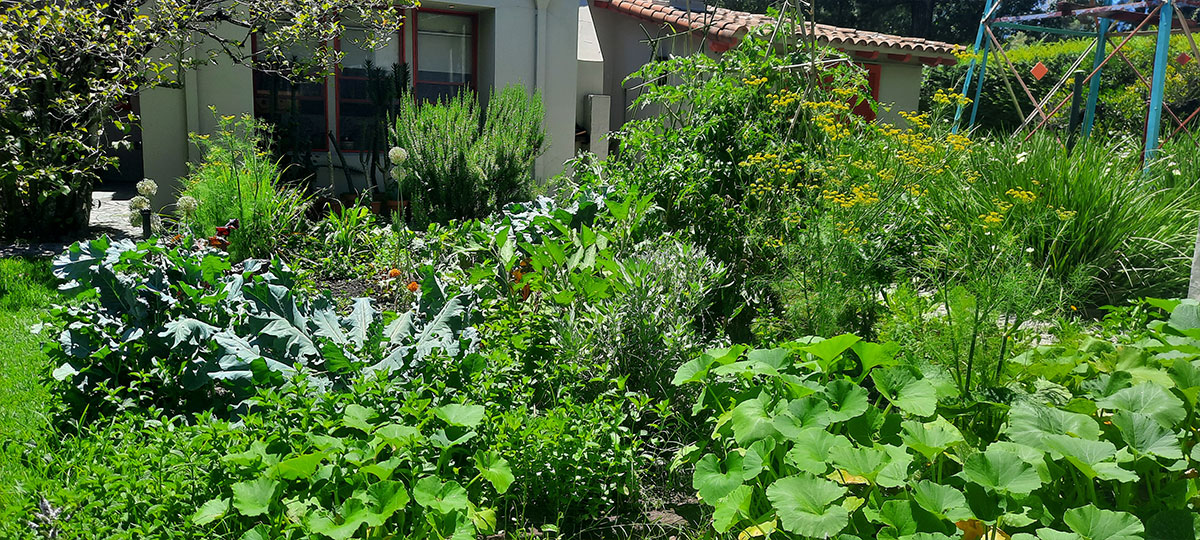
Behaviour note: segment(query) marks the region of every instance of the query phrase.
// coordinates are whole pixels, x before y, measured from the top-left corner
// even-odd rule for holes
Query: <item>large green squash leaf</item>
[[[771,437],[778,433],[773,424],[772,418],[766,409],[766,405],[760,397],[743,401],[732,410],[732,427],[735,439],[741,447],[747,447],[755,441]]]
[[[843,422],[858,417],[866,411],[869,404],[867,391],[861,387],[848,380],[836,380],[829,383],[825,389],[825,394],[829,402],[829,419],[833,422]]]
[[[1184,419],[1187,413],[1183,403],[1180,399],[1157,384],[1145,382],[1119,391],[1108,397],[1097,401],[1097,406],[1114,411],[1122,410],[1141,413],[1152,417],[1164,427],[1173,428]]]
[[[1038,529],[1038,537],[1048,540],[1068,540],[1072,539],[1093,540],[1141,540],[1144,530],[1143,524],[1134,516],[1127,513],[1099,509],[1093,505],[1068,510],[1062,519],[1075,534],[1065,533],[1048,529]]]
[[[902,423],[903,433],[903,440],[908,446],[924,455],[926,459],[932,461],[935,457],[954,445],[964,442],[963,434],[952,424],[939,415],[933,421],[922,423],[908,419]]]
[[[444,515],[456,511],[466,510],[470,504],[466,490],[461,485],[454,481],[442,483],[438,477],[429,476],[421,479],[417,482],[413,490],[413,497],[419,505]]]
[[[931,416],[937,409],[937,393],[935,388],[930,382],[917,378],[908,367],[892,367],[873,371],[870,376],[875,383],[876,389],[901,410],[913,415],[922,417]]]
[[[741,455],[734,453],[729,455],[723,464],[716,454],[708,454],[704,456],[697,462],[693,476],[693,487],[704,501],[711,503],[718,501],[727,496],[743,483],[743,459]]]
[[[232,503],[234,508],[244,515],[251,517],[266,514],[273,501],[279,485],[277,481],[264,477],[253,480],[235,483],[232,487],[233,496]]]
[[[1033,467],[1024,461],[1017,454],[1004,449],[990,447],[984,452],[974,454],[967,458],[960,474],[967,480],[993,492],[1020,495],[1026,495],[1042,486],[1042,481]]]
[[[845,494],[847,489],[832,482],[805,475],[783,477],[767,487],[767,495],[778,515],[783,529],[802,536],[822,538],[836,535],[846,527],[849,521],[849,513],[845,507],[833,503]]]

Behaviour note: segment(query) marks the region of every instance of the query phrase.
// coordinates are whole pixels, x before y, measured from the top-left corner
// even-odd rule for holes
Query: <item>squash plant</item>
[[[679,368],[673,383],[702,387],[692,412],[706,419],[712,435],[680,451],[675,464],[693,465],[693,485],[703,503],[712,509],[712,526],[719,532],[787,538],[976,538],[984,534],[1022,539],[1134,539],[1152,531],[1164,538],[1193,538],[1200,492],[1195,473],[1200,457],[1194,397],[1200,392],[1199,331],[1165,324],[1158,331],[1162,340],[1152,347],[1113,349],[1106,355],[1044,351],[1039,362],[1015,362],[1012,370],[1039,369],[1068,385],[1038,375],[1012,380],[1011,397],[1003,402],[961,399],[950,377],[939,368],[902,365],[895,359],[898,346],[865,342],[852,335],[809,339],[772,349],[729,348],[710,351]],[[999,436],[989,438],[972,430],[970,408],[993,407],[1005,420]]]
[[[266,415],[247,418],[248,427],[271,434],[248,443],[220,459],[230,478],[221,495],[201,505],[190,518],[193,524],[219,532],[242,532],[241,538],[328,538],[332,539],[412,537],[429,538],[474,538],[476,534],[496,531],[495,503],[515,481],[507,460],[495,452],[482,448],[471,452],[471,445],[486,414],[483,406],[467,403],[448,403],[435,407],[415,391],[394,396],[393,407],[383,411],[359,404],[361,397],[348,394],[325,395],[310,405],[296,402],[297,393],[260,393]],[[364,384],[386,385],[381,378]],[[300,410],[311,405],[316,411]]]

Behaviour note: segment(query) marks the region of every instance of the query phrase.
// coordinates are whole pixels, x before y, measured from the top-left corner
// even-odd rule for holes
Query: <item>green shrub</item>
[[[193,165],[180,195],[193,197],[199,203],[193,215],[180,217],[183,227],[197,237],[207,238],[217,234],[216,228],[224,226],[232,219],[238,219],[241,226],[229,236],[229,251],[236,260],[270,257],[287,236],[302,229],[308,200],[301,191],[281,184],[279,169],[263,149],[265,127],[248,114],[238,118],[228,116],[220,117],[217,131],[213,136],[193,134],[192,139],[202,150],[204,156],[201,164]]]
[[[474,92],[464,91],[449,99],[435,103],[419,103],[410,96],[403,97],[390,135],[391,145],[407,150],[408,159],[397,167],[402,199],[411,199],[420,216],[440,222],[484,217],[487,212],[524,199],[530,195],[533,161],[544,151],[546,141],[542,125],[545,112],[538,92],[531,97],[522,86],[509,86],[492,96],[482,122]]]

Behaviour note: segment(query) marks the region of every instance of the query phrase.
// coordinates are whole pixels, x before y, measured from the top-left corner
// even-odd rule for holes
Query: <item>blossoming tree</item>
[[[394,33],[401,22],[399,7],[390,2],[377,3],[347,0],[0,0],[0,237],[54,237],[87,227],[92,187],[99,171],[114,164],[108,147],[125,143],[124,139],[105,141],[103,130],[109,124],[126,133],[137,117],[114,112],[114,107],[149,87],[182,85],[188,69],[222,59],[280,73],[290,77],[316,76],[328,71],[338,59],[338,53],[326,45],[342,33],[346,19],[366,28],[370,48]],[[294,47],[316,43],[309,58],[289,58],[286,53]],[[257,36],[258,52],[249,50],[250,36]]]

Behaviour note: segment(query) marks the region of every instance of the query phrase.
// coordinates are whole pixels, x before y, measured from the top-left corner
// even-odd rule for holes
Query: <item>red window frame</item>
[[[343,137],[342,122],[343,118],[342,111],[342,103],[370,104],[370,99],[342,98],[342,88],[344,80],[357,80],[366,81],[367,77],[344,75],[340,61],[335,67],[335,114],[336,130],[339,140]],[[402,64],[406,62],[405,24],[398,29],[397,37],[399,42],[398,63]],[[342,148],[342,153],[358,153],[367,151],[361,148],[349,149]],[[334,39],[335,51],[341,52],[341,36]]]
[[[321,91],[320,97],[314,96],[298,96],[297,101],[320,101],[323,119],[322,124],[323,131],[320,139],[322,143],[319,147],[312,148],[308,151],[317,152],[326,152],[330,149],[327,135],[329,131],[328,94],[327,80],[323,78],[319,83]],[[253,113],[256,118],[260,118],[258,108],[258,100],[260,96],[260,87],[259,83],[260,77],[276,77],[279,76],[262,72],[252,68],[252,85]],[[259,53],[257,41],[257,33],[251,35],[251,50],[254,57],[254,63],[257,63],[257,57]],[[267,94],[263,98],[270,99],[269,91],[261,90]],[[302,84],[319,84],[315,81],[310,83],[299,83]]]
[[[478,12],[473,12],[427,8],[422,8],[415,9],[411,18],[413,30],[413,56],[412,83],[415,97],[417,87],[422,84],[433,85],[467,87],[473,91],[477,90],[479,68],[478,63],[478,51],[479,31]],[[455,83],[435,81],[425,81],[420,78],[419,51],[420,33],[418,24],[420,13],[429,13],[465,16],[471,18],[471,37],[472,71],[469,83]]]

